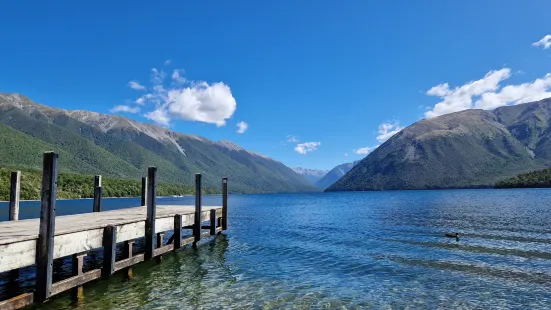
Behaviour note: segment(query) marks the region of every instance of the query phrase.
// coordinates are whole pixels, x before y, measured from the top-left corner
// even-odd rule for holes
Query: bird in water
[[[445,233],[445,236],[449,238],[455,238],[457,242],[458,240],[459,242],[459,233],[457,232],[453,233]]]

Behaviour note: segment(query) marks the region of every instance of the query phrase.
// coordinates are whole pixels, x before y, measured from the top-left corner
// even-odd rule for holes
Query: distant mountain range
[[[309,182],[313,185],[315,185],[322,177],[326,175],[328,171],[327,170],[311,169],[299,167],[294,167],[296,168],[292,168],[295,172],[301,175]]]
[[[498,108],[492,111],[482,110],[467,110],[420,121],[404,129],[392,137],[365,158],[340,179],[326,190],[330,191],[361,190],[423,189],[476,187],[492,187],[497,181],[523,173],[551,166],[551,98],[535,102]]]
[[[337,166],[324,175],[324,176],[315,183],[316,186],[322,189],[325,189],[334,183],[338,180],[354,167],[356,164],[360,162],[361,161],[354,161],[354,162],[342,164]]]
[[[180,133],[151,124],[138,122],[121,116],[108,115],[87,111],[70,111],[37,104],[22,95],[0,93],[0,166],[10,168],[39,169],[42,164],[42,152],[50,150],[60,153],[60,167],[61,171],[88,174],[101,174],[109,177],[138,179],[145,174],[148,166],[158,166],[160,181],[172,183],[189,184],[193,182],[195,173],[202,173],[205,186],[219,188],[223,176],[230,177],[229,187],[232,192],[292,192],[317,190],[308,181],[280,162],[260,154],[246,150],[228,141],[215,142],[199,136]]]

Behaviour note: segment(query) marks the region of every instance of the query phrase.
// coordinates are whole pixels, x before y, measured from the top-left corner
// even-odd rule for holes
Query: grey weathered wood
[[[154,257],[155,243],[155,231],[156,209],[156,183],[157,167],[149,167],[148,171],[147,210],[147,214],[145,226],[145,259],[150,260]]]
[[[94,269],[96,270],[89,271],[78,276],[76,276],[57,282],[52,285],[52,296],[60,293],[72,288],[80,286],[86,283],[99,278],[102,276],[102,269]]]
[[[16,171],[11,173],[11,185],[10,190],[9,213],[9,221],[17,221],[19,218],[19,211],[20,193],[20,189],[21,171]]]
[[[30,293],[25,293],[7,300],[1,301],[0,302],[0,309],[2,310],[6,310],[19,309],[29,305],[33,303],[33,298],[34,294],[32,292]]]
[[[224,177],[222,180],[222,228],[223,230],[227,230],[228,226],[228,178]]]
[[[133,240],[130,240],[124,241],[123,252],[123,257],[126,259],[131,259],[133,256],[133,247],[135,240],[131,239]],[[130,267],[125,270],[127,278],[132,278],[132,267],[131,269]],[[118,266],[116,262],[115,266],[115,270],[117,270]],[[143,259],[143,254],[142,256],[142,261]]]
[[[141,198],[141,206],[146,206],[147,200],[147,177],[142,177],[142,181]]]
[[[93,212],[101,212],[101,208],[102,188],[102,176],[100,175],[96,175],[94,179],[94,184],[93,205]]]
[[[128,268],[133,265],[144,261],[144,254],[138,254],[136,255],[135,255],[130,258],[124,259],[116,262],[115,265],[115,270],[117,271],[123,269]]]
[[[115,226],[109,225],[104,228],[103,245],[104,250],[103,253],[103,259],[102,276],[107,277],[115,272],[116,250],[116,235],[117,231]]]
[[[84,258],[86,255],[86,253],[78,253],[72,255],[72,275],[73,277],[77,276],[81,276],[83,273],[83,268]],[[80,286],[73,287],[71,292],[73,300],[74,301],[78,302],[82,299],[83,295],[83,289],[82,285],[78,285]],[[55,286],[55,284],[52,285]]]
[[[37,302],[42,302],[51,296],[54,240],[55,224],[55,214],[57,187],[58,167],[57,168],[58,154],[51,152],[45,152],[43,160],[42,193],[41,194],[41,211],[40,224],[38,238],[36,245],[36,291],[34,297]]]
[[[177,249],[181,248],[182,244],[182,215],[178,214],[174,216],[174,233],[172,237],[174,241],[174,248]]]
[[[163,241],[164,233],[160,232],[161,233],[157,233],[156,247],[155,251],[158,251],[158,249],[163,247]],[[159,256],[161,255],[155,253],[154,255],[157,257],[157,261],[160,262],[162,262],[162,256]]]
[[[210,235],[215,235],[216,233],[216,210],[212,209],[211,208],[210,215]]]

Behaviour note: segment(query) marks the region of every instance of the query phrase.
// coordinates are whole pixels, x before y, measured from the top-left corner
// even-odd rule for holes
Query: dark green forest
[[[551,187],[551,168],[546,168],[548,169],[539,170],[517,175],[517,176],[500,181],[496,183],[496,188],[542,188]]]
[[[70,173],[60,173],[58,177],[58,188],[57,199],[66,199],[91,198],[93,194],[93,190],[94,176]],[[141,195],[141,180],[134,180],[110,178],[102,178],[102,193],[103,197],[137,197]],[[42,172],[37,170],[26,170],[22,171],[21,182],[21,192],[20,196],[22,200],[35,200],[40,199]],[[182,195],[187,195],[194,194],[194,187],[190,185],[160,183],[157,187],[157,196]],[[10,184],[10,175],[12,170],[0,168],[0,201],[4,201],[9,200]],[[203,194],[216,194],[220,191],[216,189],[203,189]]]

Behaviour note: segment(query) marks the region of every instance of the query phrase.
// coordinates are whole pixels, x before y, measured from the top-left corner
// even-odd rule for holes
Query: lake
[[[229,195],[229,232],[213,240],[205,241],[198,250],[188,248],[165,255],[163,263],[148,262],[133,267],[134,279],[128,280],[118,274],[109,279],[90,283],[84,286],[84,301],[79,305],[72,305],[69,292],[40,307],[46,309],[114,309],[133,308],[156,309],[191,308],[217,309],[230,307],[239,309],[282,308],[368,308],[372,309],[437,308],[488,308],[545,309],[551,304],[551,189],[517,189],[513,190],[457,190],[251,195]],[[92,211],[92,200],[58,201],[57,215]],[[104,199],[103,210],[135,206],[138,199]],[[24,202],[21,208],[21,218],[38,217],[38,202]],[[158,204],[193,204],[193,197],[159,198]],[[204,196],[204,205],[220,205],[221,196]],[[444,232],[462,232],[460,241],[444,237]],[[6,220],[8,206],[3,202],[0,206],[0,219]],[[21,282],[24,287],[33,284],[28,279]]]

